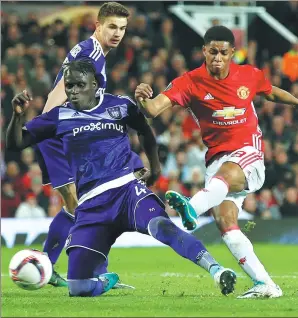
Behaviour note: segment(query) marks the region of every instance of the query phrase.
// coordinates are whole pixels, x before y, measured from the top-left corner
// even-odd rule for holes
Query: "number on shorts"
[[[136,195],[139,196],[143,193],[146,194],[146,189],[144,188],[138,188],[138,186],[135,186]]]
[[[236,157],[240,158],[244,156],[246,153],[247,152],[243,151],[239,150],[240,151],[237,151],[233,154],[230,156],[235,157]]]

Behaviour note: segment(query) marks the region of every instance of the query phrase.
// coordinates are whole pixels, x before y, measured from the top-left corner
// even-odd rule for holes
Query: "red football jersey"
[[[253,99],[257,93],[271,94],[272,86],[261,70],[250,65],[241,66],[231,62],[229,75],[224,80],[217,80],[208,74],[205,64],[195,70],[188,72],[173,80],[163,93],[171,100],[173,105],[179,105],[183,107],[187,107],[200,127],[204,144],[208,147],[208,151],[206,155],[206,163],[217,153],[227,151],[234,151],[245,146],[252,146],[263,152],[262,132],[258,125],[258,118],[253,103]]]

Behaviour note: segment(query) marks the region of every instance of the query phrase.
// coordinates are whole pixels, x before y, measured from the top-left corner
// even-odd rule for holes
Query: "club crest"
[[[118,120],[122,118],[122,116],[120,106],[113,106],[115,107],[110,107],[106,109],[107,111],[110,116],[111,117]]]
[[[247,87],[243,86],[242,86],[238,88],[237,93],[238,97],[241,99],[247,99],[250,93],[249,89]]]

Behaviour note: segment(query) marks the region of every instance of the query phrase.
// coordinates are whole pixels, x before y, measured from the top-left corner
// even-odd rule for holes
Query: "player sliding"
[[[57,107],[25,124],[26,130],[22,129],[25,114],[30,105],[30,98],[26,91],[15,96],[12,101],[13,115],[7,131],[7,147],[15,149],[23,149],[33,144],[54,136],[62,138],[64,150],[74,176],[79,200],[76,210],[76,220],[67,241],[67,251],[69,256],[68,269],[68,284],[70,296],[99,296],[113,287],[119,279],[117,273],[102,273],[111,247],[122,232],[135,231],[152,236],[159,241],[169,246],[179,254],[208,271],[225,295],[233,292],[237,276],[232,270],[223,268],[209,253],[199,240],[182,230],[172,223],[164,209],[162,201],[134,176],[134,164],[127,130],[127,126],[135,129],[144,141],[144,149],[155,172],[160,170],[156,142],[152,131],[138,107],[128,98],[106,94],[99,100],[94,97],[98,87],[94,67],[90,61],[74,61],[66,65],[64,73],[65,91],[69,102],[63,107]]]
[[[152,118],[156,117],[166,109],[178,104],[190,110],[196,122],[200,125],[203,140],[208,149],[206,156],[206,165],[205,188],[189,199],[174,191],[168,191],[165,197],[181,217],[185,227],[190,230],[195,228],[197,224],[197,217],[211,209],[217,225],[222,235],[223,240],[243,269],[254,282],[254,287],[238,298],[275,297],[282,297],[282,291],[272,280],[255,254],[251,243],[241,231],[238,225],[238,213],[248,192],[254,192],[261,188],[264,182],[265,174],[262,133],[258,125],[258,118],[252,101],[256,94],[262,94],[267,100],[289,104],[298,105],[298,100],[287,92],[271,85],[264,75],[262,71],[250,65],[240,66],[231,62],[235,50],[234,46],[235,40],[232,32],[224,26],[215,26],[206,31],[204,38],[203,52],[205,56],[205,63],[200,67],[173,80],[164,92],[151,99],[153,93],[150,86],[142,83],[137,88],[135,92],[135,98],[140,103],[140,107],[147,117]]]
[[[44,246],[44,250],[48,255],[53,265],[55,264],[63,248],[70,229],[74,223],[74,212],[77,205],[76,188],[75,190],[74,178],[64,153],[62,142],[59,138],[52,138],[39,143],[36,152],[39,164],[41,168],[43,177],[43,184],[50,184],[62,195],[65,205],[59,213],[54,218],[49,228],[48,236]],[[117,47],[123,38],[126,30],[129,13],[126,7],[116,2],[109,2],[104,4],[100,7],[97,19],[96,29],[91,37],[84,41],[77,44],[68,54],[64,62],[66,62],[87,57],[92,61],[96,70],[96,77],[99,83],[97,94],[98,98],[103,98],[106,85],[106,73],[105,68],[106,56],[110,50]],[[67,97],[64,89],[63,68],[61,68],[55,81],[53,90],[50,93],[43,111],[44,113],[56,106],[61,105],[66,101]],[[49,283],[56,287],[60,287],[67,286],[67,282],[54,270],[53,274]],[[135,170],[143,168],[143,163],[135,153]],[[119,282],[113,288],[124,288],[128,286]],[[151,178],[148,174],[147,177]]]

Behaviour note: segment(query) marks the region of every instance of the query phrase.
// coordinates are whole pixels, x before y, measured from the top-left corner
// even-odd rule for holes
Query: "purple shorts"
[[[36,155],[42,174],[43,184],[52,184],[52,188],[58,188],[64,185],[74,182],[74,178],[72,174],[71,175],[71,170],[67,160],[63,151],[63,145],[61,140],[57,138],[51,138],[53,139],[48,139],[40,143],[36,147],[35,151]]]
[[[66,245],[67,250],[73,247],[82,247],[93,251],[102,254],[107,257],[111,247],[119,236],[123,233],[137,231],[144,234],[149,234],[147,228],[151,219],[159,216],[168,217],[165,211],[163,202],[150,190],[139,181],[135,180],[121,187],[109,190],[85,202],[76,208],[76,219],[75,224],[71,229]]]

